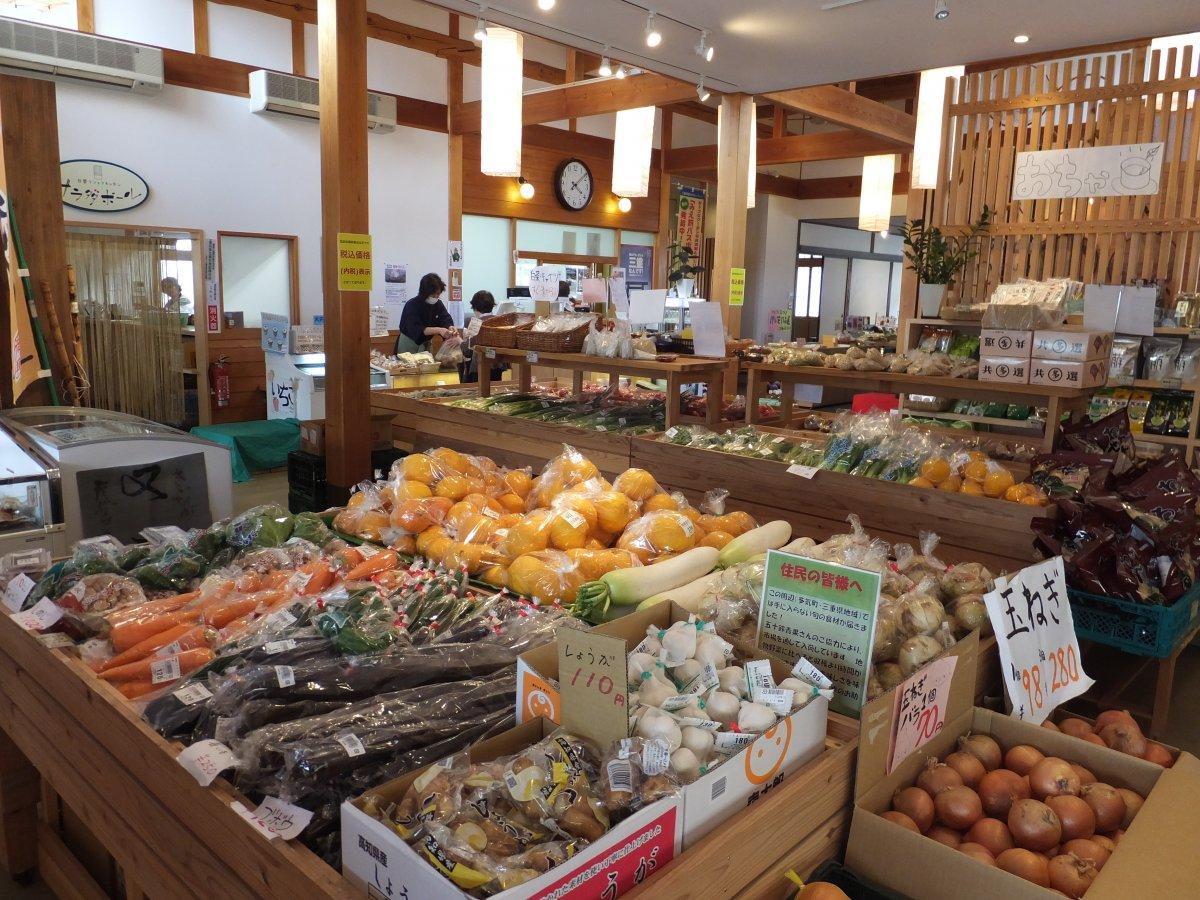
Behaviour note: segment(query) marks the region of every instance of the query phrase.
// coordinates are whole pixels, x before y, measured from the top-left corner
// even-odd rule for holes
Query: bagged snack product
[[[1113,380],[1120,379],[1132,379],[1137,377],[1139,356],[1141,349],[1141,339],[1137,337],[1119,336],[1114,339],[1110,355],[1109,377]]]
[[[1143,433],[1144,423],[1153,394],[1150,390],[1138,389],[1130,392],[1128,404],[1126,408],[1130,425],[1131,433]]]
[[[1176,362],[1182,348],[1182,338],[1156,337],[1146,339],[1146,350],[1142,376],[1145,380],[1162,381],[1167,378],[1174,377]]]
[[[1195,381],[1200,373],[1200,341],[1188,341],[1183,346],[1176,360],[1173,377],[1179,379],[1181,383],[1188,384]]]

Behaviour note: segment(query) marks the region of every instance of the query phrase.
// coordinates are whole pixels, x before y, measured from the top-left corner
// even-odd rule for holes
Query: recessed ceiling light
[[[1029,35],[1025,34],[1019,34],[1013,37],[1013,42],[1017,44],[1024,44],[1028,43],[1030,39]]]
[[[543,11],[550,11],[556,6],[556,0],[538,0],[538,8]]]

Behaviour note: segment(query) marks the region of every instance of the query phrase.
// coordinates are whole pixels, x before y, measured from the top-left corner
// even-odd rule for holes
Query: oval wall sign
[[[62,200],[65,205],[79,209],[100,212],[114,212],[132,209],[145,202],[149,194],[149,186],[143,178],[129,169],[117,164],[96,160],[76,159],[63,161],[60,165]]]

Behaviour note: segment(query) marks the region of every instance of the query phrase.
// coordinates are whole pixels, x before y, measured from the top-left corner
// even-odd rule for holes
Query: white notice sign
[[[1017,154],[1012,186],[1012,199],[1019,201],[1063,198],[1143,195],[1156,195],[1160,187],[1164,144],[1156,143],[1021,152]]]
[[[1014,717],[1039,725],[1062,703],[1087,691],[1095,682],[1082,670],[1079,648],[1067,595],[1062,557],[1055,558],[1023,569],[1011,578],[997,577],[994,590],[983,597],[998,641],[1002,673]]]
[[[552,301],[558,298],[559,292],[560,269],[555,267],[539,266],[531,270],[529,286],[530,295],[533,300]]]
[[[694,352],[696,356],[723,358],[726,353],[725,330],[721,304],[716,302],[689,301],[690,317],[693,330]]]

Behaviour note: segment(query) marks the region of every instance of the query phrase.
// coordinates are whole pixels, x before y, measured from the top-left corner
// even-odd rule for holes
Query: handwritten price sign
[[[561,722],[564,728],[593,739],[603,746],[628,736],[627,649],[623,639],[565,629],[557,638],[561,706]]]
[[[1081,669],[1079,649],[1066,589],[1062,558],[1057,557],[1022,570],[1010,579],[998,578],[994,590],[984,598],[998,642],[1004,680],[1014,717],[1039,725],[1062,703],[1087,691],[1095,682]]]
[[[216,740],[209,739],[198,742],[183,750],[177,757],[177,761],[203,786],[209,786],[223,770],[233,767],[236,763],[236,758],[230,749]]]
[[[894,733],[887,771],[889,773],[913,752],[929,741],[944,727],[947,715],[950,687],[957,662],[956,655],[934,661],[899,685],[896,690],[893,717]]]

